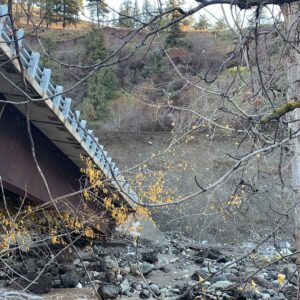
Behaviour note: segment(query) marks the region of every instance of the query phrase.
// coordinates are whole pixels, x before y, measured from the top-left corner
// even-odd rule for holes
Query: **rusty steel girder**
[[[45,184],[34,160],[25,118],[14,106],[8,104],[0,106],[2,113],[0,120],[0,176],[2,177],[4,188],[30,200],[37,204],[48,203],[52,204]],[[80,190],[80,179],[82,175],[78,167],[57,148],[41,131],[31,124],[31,130],[35,148],[36,157],[39,165],[45,177],[53,198],[61,197]],[[70,213],[87,219],[93,214],[97,214],[97,227],[103,235],[109,235],[113,226],[111,220],[106,212],[95,204],[90,203],[87,209],[83,209],[84,203],[80,194],[67,197],[62,201],[58,201],[57,206],[60,211],[66,211]]]

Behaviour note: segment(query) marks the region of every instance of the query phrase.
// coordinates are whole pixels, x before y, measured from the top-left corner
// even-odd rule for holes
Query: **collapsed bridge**
[[[26,116],[29,116],[31,132],[35,148],[36,159],[45,177],[53,198],[61,197],[72,194],[56,204],[61,211],[69,211],[74,214],[82,213],[82,200],[79,194],[73,192],[80,190],[79,180],[82,175],[80,170],[86,166],[81,157],[85,157],[91,159],[97,168],[101,170],[105,178],[109,180],[112,188],[117,192],[121,199],[133,207],[138,198],[100,143],[98,138],[93,135],[93,130],[88,130],[86,120],[80,119],[80,111],[73,112],[71,108],[72,100],[64,95],[63,86],[54,83],[51,78],[51,70],[42,66],[40,62],[40,53],[31,51],[24,43],[24,29],[15,30],[12,28],[7,5],[0,5],[0,175],[5,189],[24,197],[39,204],[51,202],[51,198],[34,159],[28,129]],[[89,208],[101,216],[100,232],[105,235],[109,235],[112,227],[107,218],[106,212],[92,205]]]

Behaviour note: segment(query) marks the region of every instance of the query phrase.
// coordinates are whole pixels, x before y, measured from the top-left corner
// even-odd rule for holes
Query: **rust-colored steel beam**
[[[14,107],[10,105],[6,105],[0,119],[0,174],[4,183],[4,188],[21,196],[24,196],[38,204],[49,202],[50,198],[45,185],[34,161],[27,129],[25,117]],[[78,167],[68,158],[43,134],[38,130],[35,126],[31,125],[32,136],[34,141],[36,156],[40,167],[46,179],[53,198],[55,198],[67,195],[80,189],[80,179],[82,175]],[[83,209],[84,205],[80,195],[70,197],[58,202],[57,205],[60,211],[68,211],[75,215],[88,217],[90,213],[97,214],[101,220],[97,227],[104,235],[108,235],[112,229],[112,225],[107,216],[104,210],[91,203],[86,210]]]

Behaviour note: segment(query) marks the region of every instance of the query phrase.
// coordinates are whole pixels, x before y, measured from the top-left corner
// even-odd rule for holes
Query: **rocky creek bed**
[[[276,300],[291,299],[296,299],[298,279],[295,266],[292,261],[283,260],[281,255],[292,255],[289,243],[285,242],[278,243],[277,248],[272,245],[263,245],[249,255],[246,254],[257,246],[253,241],[239,245],[211,245],[204,241],[201,243],[192,241],[175,232],[166,234],[168,242],[161,244],[155,244],[148,241],[140,240],[137,249],[130,238],[122,237],[115,237],[107,242],[95,241],[91,244],[77,245],[78,253],[74,252],[71,247],[64,251],[58,246],[47,249],[40,247],[24,252],[19,251],[12,255],[4,258],[1,264],[0,281],[0,299],[65,299],[97,299],[95,290],[105,299],[178,299],[182,300],[197,299],[272,299]],[[25,293],[21,291],[35,278],[35,283],[31,284]],[[234,261],[243,256],[247,257],[237,262]],[[270,264],[271,260],[278,261]]]

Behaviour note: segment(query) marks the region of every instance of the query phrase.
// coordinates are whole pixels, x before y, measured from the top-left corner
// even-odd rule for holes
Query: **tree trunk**
[[[300,51],[299,34],[300,29],[299,24],[299,12],[300,6],[299,2],[294,2],[290,4],[286,4],[281,7],[284,17],[285,31],[287,40],[292,43],[293,47],[291,45],[287,45],[285,66],[286,70],[288,86],[286,96],[287,94],[287,101],[300,101],[300,53],[296,51]],[[294,193],[294,198],[296,205],[294,211],[294,235],[296,251],[300,253],[300,137],[293,140],[293,152],[294,154],[292,162],[292,186]],[[300,108],[297,108],[289,114],[288,117],[289,121],[300,120]],[[293,133],[298,132],[300,128],[300,121],[290,122],[289,127],[290,132]],[[299,277],[300,279],[300,254],[297,254],[296,259],[296,263]],[[300,299],[299,292],[300,282],[298,282],[298,294],[297,299]]]

